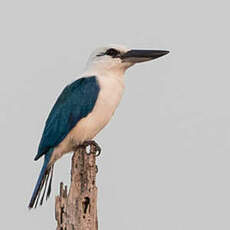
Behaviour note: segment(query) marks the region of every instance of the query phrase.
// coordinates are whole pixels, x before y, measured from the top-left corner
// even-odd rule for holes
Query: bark
[[[65,187],[61,181],[60,188],[60,195],[56,197],[55,210],[55,217],[57,221],[57,230],[98,230],[97,211],[97,188],[95,183],[96,179],[97,168],[96,163],[95,148],[91,144],[91,154],[87,154],[86,149],[81,148],[77,150],[74,154],[72,158],[71,179],[71,183],[70,188],[68,193],[66,185]]]

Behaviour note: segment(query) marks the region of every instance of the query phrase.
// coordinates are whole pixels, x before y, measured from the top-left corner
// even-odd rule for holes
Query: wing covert
[[[71,84],[64,88],[61,94],[58,98],[51,111],[46,122],[42,137],[39,145],[38,152],[35,158],[36,161],[38,159],[43,155],[52,147],[54,147],[60,143],[81,118],[86,117],[93,109],[97,99],[99,91],[99,86],[96,77],[92,76],[93,77],[82,78],[77,80]]]

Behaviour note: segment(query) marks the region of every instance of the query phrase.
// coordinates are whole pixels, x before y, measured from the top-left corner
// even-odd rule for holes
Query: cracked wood
[[[70,188],[68,193],[67,190],[67,186],[64,186],[62,182],[60,185],[60,195],[56,197],[55,210],[55,217],[57,221],[57,230],[98,230],[97,209],[97,198],[96,175],[97,171],[95,151],[96,152],[95,146],[91,145],[90,150],[91,154],[87,153],[85,148],[79,148],[74,154],[72,158],[71,179],[71,183]]]

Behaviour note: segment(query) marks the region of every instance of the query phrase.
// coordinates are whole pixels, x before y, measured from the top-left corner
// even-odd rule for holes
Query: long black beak
[[[169,51],[161,50],[130,50],[128,51],[122,55],[121,54],[121,58],[124,62],[128,62],[137,63],[152,60],[160,57],[165,55],[169,53]]]

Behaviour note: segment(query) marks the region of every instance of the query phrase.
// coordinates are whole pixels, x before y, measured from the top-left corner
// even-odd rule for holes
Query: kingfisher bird
[[[44,162],[29,204],[29,208],[35,208],[39,202],[42,206],[44,196],[46,192],[46,199],[50,196],[53,173],[53,169],[55,162],[65,154],[74,151],[79,146],[86,146],[93,143],[99,153],[101,148],[92,139],[97,135],[99,131],[103,129],[110,120],[119,104],[123,94],[124,88],[124,74],[127,69],[135,64],[155,59],[160,57],[169,53],[169,51],[163,50],[155,50],[129,49],[121,45],[109,45],[95,50],[90,56],[86,66],[86,69],[79,79],[66,86],[58,98],[51,111],[46,121],[45,126],[35,159],[36,161],[44,155]],[[41,199],[40,198],[41,190],[44,190]]]

